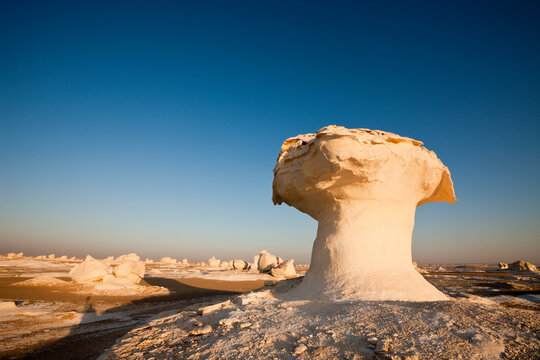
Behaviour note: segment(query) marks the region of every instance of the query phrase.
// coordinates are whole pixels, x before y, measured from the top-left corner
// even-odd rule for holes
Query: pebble
[[[378,342],[375,349],[375,352],[380,353],[386,353],[389,351],[390,347],[390,340],[382,340]]]
[[[220,319],[219,324],[222,326],[233,326],[240,321],[238,318],[226,318],[221,320]]]
[[[200,308],[199,311],[203,316],[231,305],[231,301],[229,300],[227,300],[227,301],[203,307]]]
[[[307,350],[307,346],[305,344],[301,344],[294,350],[293,355],[299,355],[303,353]]]
[[[190,331],[189,334],[191,336],[196,336],[208,334],[212,332],[212,328],[210,325],[206,325],[206,326]]]
[[[377,337],[371,336],[373,337],[369,337],[367,340],[368,343],[375,344],[377,343],[378,339]]]

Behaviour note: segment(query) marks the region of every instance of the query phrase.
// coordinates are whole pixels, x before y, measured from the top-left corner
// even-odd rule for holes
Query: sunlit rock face
[[[311,266],[303,281],[289,295],[301,298],[319,298],[381,300],[426,301],[447,300],[446,296],[426,281],[412,266],[411,241],[416,207],[429,202],[445,201],[451,203],[456,201],[449,171],[433,152],[423,147],[422,142],[381,131],[328,126],[313,134],[299,135],[284,142],[274,170],[273,193],[273,204],[286,203],[309,215],[319,222],[318,229],[312,252]]]

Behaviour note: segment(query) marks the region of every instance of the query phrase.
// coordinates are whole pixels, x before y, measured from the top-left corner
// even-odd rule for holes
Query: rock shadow
[[[156,295],[134,300],[119,306],[111,308],[101,313],[96,312],[96,305],[104,298],[100,296],[88,296],[82,318],[79,324],[70,327],[69,332],[66,336],[53,342],[36,347],[30,350],[18,350],[11,354],[7,354],[0,358],[7,359],[32,360],[69,360],[73,359],[82,360],[96,359],[108,348],[114,345],[117,339],[122,337],[134,328],[145,326],[156,314],[164,312],[180,312],[186,307],[195,303],[209,301],[216,297],[226,295],[235,295],[241,292],[237,290],[233,291],[189,285],[175,279],[153,277],[142,280],[141,285],[162,286],[172,292],[167,295]]]

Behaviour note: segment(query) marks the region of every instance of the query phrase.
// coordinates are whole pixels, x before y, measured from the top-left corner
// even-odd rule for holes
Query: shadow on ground
[[[157,314],[169,311],[179,312],[189,305],[225,295],[232,295],[262,287],[264,282],[254,281],[238,283],[232,287],[230,282],[192,280],[188,279],[146,278],[140,285],[162,286],[172,292],[168,295],[154,296],[134,300],[117,307],[111,308],[99,314],[95,310],[97,302],[103,301],[103,297],[97,297],[89,296],[85,298],[86,303],[83,316],[79,324],[71,327],[67,336],[53,342],[29,349],[19,349],[10,354],[6,354],[1,358],[26,360],[35,359],[52,359],[56,360],[79,359],[96,359],[106,349],[112,346],[118,338],[122,337],[133,328],[144,326]]]

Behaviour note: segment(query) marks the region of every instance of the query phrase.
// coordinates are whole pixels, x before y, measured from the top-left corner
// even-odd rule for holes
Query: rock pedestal
[[[446,296],[426,281],[412,266],[411,242],[416,207],[429,202],[444,201],[451,203],[456,201],[449,171],[433,152],[423,147],[421,142],[386,132],[329,126],[313,134],[302,135],[285,140],[274,171],[273,196],[274,204],[286,203],[309,215],[318,221],[318,229],[312,252],[311,266],[303,281],[290,294],[300,298],[317,298],[418,301],[447,300]]]

